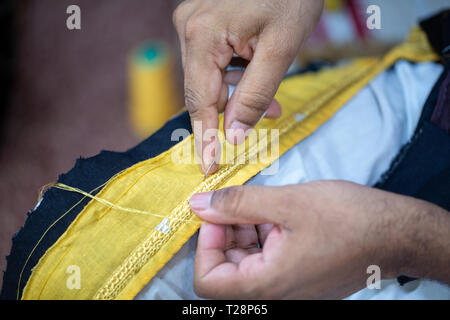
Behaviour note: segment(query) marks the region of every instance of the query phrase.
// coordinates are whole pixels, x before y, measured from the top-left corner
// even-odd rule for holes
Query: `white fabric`
[[[273,175],[257,174],[247,184],[275,186],[298,183],[321,179],[341,179],[372,186],[388,168],[391,161],[402,147],[411,137],[417,124],[422,108],[431,89],[442,71],[442,66],[431,62],[415,64],[400,60],[394,67],[375,78],[327,122],[320,127],[310,136],[285,153],[279,160],[277,173]],[[192,284],[196,241],[196,236],[189,240],[164,268],[160,271],[138,295],[135,299],[196,299]],[[450,290],[448,286],[427,280],[416,280],[402,287],[393,279],[382,281],[382,290],[364,289],[352,295],[348,299],[450,299]]]

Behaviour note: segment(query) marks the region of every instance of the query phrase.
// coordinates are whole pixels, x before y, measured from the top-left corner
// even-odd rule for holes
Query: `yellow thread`
[[[20,286],[24,270],[29,260],[37,247],[48,232],[55,224],[65,216],[79,204],[87,197],[85,196],[81,199],[51,224],[46,230],[40,238],[28,256],[20,273],[18,282],[16,299],[19,300]],[[90,191],[91,193],[95,191],[104,186],[107,182],[106,182],[101,185],[97,187]],[[44,185],[41,189],[40,193],[42,193],[44,189],[48,188],[51,184]]]
[[[133,251],[119,268],[114,273],[106,283],[98,291],[93,299],[114,299],[118,294],[126,285],[132,275],[137,273],[148,260],[152,256],[159,250],[178,229],[181,226],[174,222],[171,226],[171,232],[161,238],[161,234],[152,234],[146,239]],[[203,192],[217,188],[227,179],[240,169],[248,165],[236,163],[230,166],[225,166],[218,170],[215,174],[210,176],[203,182],[199,186],[194,192]],[[322,94],[316,98],[315,102],[303,110],[302,114],[307,117],[317,112],[319,108],[335,96],[336,92],[330,92],[326,94]],[[280,137],[291,130],[298,125],[297,121],[292,121],[292,117],[288,117],[274,124],[280,129]],[[173,210],[171,216],[170,220],[184,220],[171,217],[175,216],[191,216],[190,208],[186,204],[187,200],[183,202]],[[362,77],[367,70],[365,69],[356,74],[348,74],[348,81],[343,84],[338,82],[334,83],[343,90],[351,86]],[[248,157],[258,150],[258,144],[251,146],[241,154],[236,156],[236,158],[242,155]],[[372,64],[366,68],[368,69],[374,65]],[[286,97],[289,95],[281,93]],[[277,94],[280,96],[280,90]],[[269,139],[268,135],[265,139]]]
[[[38,204],[40,200],[41,200],[44,193],[46,191],[50,188],[56,183],[52,182],[50,183],[49,183],[41,187],[39,193],[38,200],[37,198],[37,202]]]
[[[125,194],[130,190],[132,189],[134,185],[135,185],[145,176],[150,172],[166,164],[167,163],[161,163],[160,165],[153,167],[145,172],[135,181],[126,189],[119,195],[115,201],[116,202],[120,201]],[[112,207],[111,206],[105,210],[98,216],[97,220],[99,220],[103,218],[109,211]]]
[[[182,225],[176,221],[183,221],[184,219],[175,216],[187,217],[191,217],[192,213],[190,209],[187,201],[182,201],[172,212],[169,218],[171,231],[167,234],[163,235],[154,232],[145,239],[141,245],[142,248],[138,247],[130,254],[126,260],[114,273],[103,287],[99,289],[93,299],[114,299],[118,294],[117,292],[122,290],[133,274],[136,274],[148,260],[151,257],[157,253],[160,249]],[[234,165],[224,166],[213,175],[206,178],[194,191],[194,193],[212,190],[220,187],[226,179],[234,174],[241,168],[247,165],[236,162]],[[243,156],[247,159],[259,151],[261,144],[254,144],[235,158]],[[289,130],[286,126],[281,126],[281,134]],[[270,140],[270,136],[265,136],[264,140]]]
[[[110,281],[106,283],[102,289],[104,290],[103,292],[100,290],[97,295],[99,294],[105,294],[100,297],[104,297],[106,295],[110,296],[113,298],[117,296],[117,291],[123,290],[120,288],[126,285],[129,280],[128,278],[131,271],[134,271],[134,274],[138,272],[141,266],[137,266],[137,270],[132,270],[130,271],[125,268],[121,268],[121,272],[118,276],[116,271],[115,275],[111,277]],[[131,261],[133,267],[136,269],[136,260],[142,258],[139,256],[145,254],[148,256],[141,259],[145,260],[143,261],[137,261],[137,263],[146,263],[150,254],[150,257],[152,253],[148,254],[148,247],[143,246],[147,241],[146,239],[141,245],[136,248],[141,252],[133,252],[129,257]],[[191,216],[193,212],[190,212],[188,204],[185,199],[184,204],[176,214],[185,214]],[[384,60],[385,65],[388,65],[399,58],[395,54],[390,54]],[[302,112],[303,115],[315,114],[316,118],[320,118],[319,120],[325,117],[317,117],[321,115],[316,113],[314,108],[307,107],[308,112]],[[381,70],[387,66],[384,67],[371,71],[371,76],[367,77],[367,81],[375,75]],[[408,58],[414,60],[414,56],[409,55],[405,55],[404,58]],[[355,94],[354,90],[349,90],[350,91],[347,95],[351,96]],[[400,58],[404,53],[400,50],[394,50],[394,53],[399,53],[396,51],[400,51]],[[344,103],[348,98],[342,98],[338,97],[338,100],[343,100]],[[436,56],[428,56],[428,59],[436,59]],[[353,74],[348,74],[348,78],[352,78]],[[159,239],[156,241],[160,242],[167,239],[163,239]],[[216,176],[210,178],[212,182],[217,176]],[[317,97],[318,100],[329,100],[325,99]],[[218,176],[221,178],[226,179],[225,175],[222,177]],[[347,90],[347,84],[343,89]],[[365,78],[361,81],[363,83],[365,82]],[[352,89],[352,86],[348,85],[349,88]],[[426,52],[430,50],[421,50]],[[426,59],[422,57],[418,60],[422,59]],[[157,235],[160,238],[161,234]],[[301,97],[297,99],[302,100]],[[306,129],[305,132],[310,131]],[[121,267],[125,266],[123,263]],[[125,271],[127,274],[124,275]],[[123,279],[125,277],[128,279]],[[421,53],[420,51],[417,53]],[[125,284],[122,283],[125,282]]]
[[[159,217],[164,218],[168,217],[165,215],[157,214],[146,211],[130,208],[122,207],[111,202],[105,199],[95,196],[80,189],[66,185],[61,183],[56,183],[53,187],[63,190],[73,192],[79,193],[83,195],[99,202],[111,208],[126,212],[133,213],[141,214]],[[174,219],[186,222],[193,223],[201,223],[199,222],[186,219],[182,219],[172,218]]]

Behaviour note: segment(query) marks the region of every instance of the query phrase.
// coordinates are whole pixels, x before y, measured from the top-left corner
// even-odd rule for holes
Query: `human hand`
[[[445,218],[445,210],[423,201],[343,181],[317,181],[303,184],[280,187],[241,186],[195,195],[191,198],[191,208],[200,217],[208,222],[202,225],[199,236],[195,264],[194,287],[198,295],[210,298],[343,298],[366,286],[368,265],[379,265],[382,278],[391,278],[401,274],[416,276],[434,275],[448,281],[448,243],[449,219],[438,221]],[[229,225],[275,223],[273,227],[267,230],[263,238],[262,248],[257,247],[254,229],[247,227],[244,231]],[[441,266],[441,273],[431,269]],[[434,239],[439,239],[440,245],[433,244]],[[437,251],[436,255],[429,257],[430,253]],[[435,262],[431,268],[430,261]]]
[[[194,132],[196,147],[202,162],[202,168],[204,172],[213,161],[219,146],[217,131],[218,127],[218,114],[224,111],[224,126],[227,140],[231,143],[238,144],[245,140],[245,131],[253,127],[261,116],[271,105],[274,110],[279,108],[273,98],[278,87],[288,68],[313,29],[321,13],[323,0],[250,0],[246,1],[236,0],[186,0],[179,5],[173,16],[174,24],[179,35],[185,79],[185,102],[190,114],[193,129],[196,121],[200,121],[201,132]],[[230,101],[228,99],[227,77],[224,72],[234,53],[250,62]],[[214,163],[210,172],[215,172],[218,167]],[[213,134],[204,134],[209,129],[214,129]]]

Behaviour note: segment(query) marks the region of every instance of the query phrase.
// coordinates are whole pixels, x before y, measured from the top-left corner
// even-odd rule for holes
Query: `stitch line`
[[[437,56],[431,52],[431,50],[424,37],[423,33],[413,32],[407,43],[397,47],[387,54],[383,59],[384,64],[379,67],[368,66],[361,63],[362,68],[364,73],[369,76],[364,77],[364,74],[356,72],[355,68],[349,70],[348,74],[349,78],[353,78],[362,83],[368,82],[379,72],[386,68],[398,59],[406,59],[418,62],[428,60],[436,60]],[[152,245],[148,236],[128,257],[112,274],[109,279],[99,290],[94,298],[99,296],[101,292],[110,298],[115,298],[128,283],[133,275],[137,274],[140,270],[159,249],[149,248],[148,246]],[[148,164],[148,161],[158,161],[161,157],[176,151],[183,147],[185,143],[191,143],[193,138],[191,134],[190,139],[185,139],[173,147],[168,153],[164,153],[157,157],[142,162],[140,166],[136,165],[124,171],[119,175],[123,175],[144,165]],[[183,201],[171,212],[170,218],[174,214],[180,215],[184,214],[188,217],[192,217],[187,201],[185,200],[186,204],[183,205]],[[309,116],[314,115],[316,120],[321,120],[326,117],[313,108],[308,108],[312,105],[306,104],[302,106],[302,113]],[[215,180],[218,184],[226,182],[226,178],[218,182],[216,179],[227,177],[218,175],[220,172],[234,174],[231,170],[229,166],[221,168],[211,181],[211,186]],[[174,230],[168,234],[167,238],[155,237],[154,241],[158,241],[161,246],[171,237],[176,234],[177,230]],[[288,98],[291,102],[295,99],[300,102],[304,101],[301,96],[297,97],[285,94],[283,98]],[[308,126],[304,127],[298,126],[296,130],[308,134],[310,133]],[[277,122],[277,124],[292,121],[293,117],[287,116],[283,122]],[[130,261],[135,265],[125,266],[126,261]],[[323,100],[320,91],[316,100]],[[240,165],[233,170],[234,172],[239,170],[244,165]],[[355,95],[352,90],[352,86],[349,89],[350,96]],[[337,85],[341,90],[346,88],[339,83]],[[351,81],[342,81],[351,86]],[[179,224],[172,221],[170,226]],[[326,101],[334,97],[332,93]],[[345,98],[341,105],[349,99]],[[140,259],[139,266],[135,263]],[[357,73],[359,77],[352,77]],[[206,182],[213,178],[205,179]],[[305,113],[304,109],[310,110]],[[187,204],[187,211],[184,210]],[[416,43],[420,44],[414,47]],[[330,109],[333,112],[337,110]],[[111,183],[117,182],[113,180]]]
[[[187,199],[186,199],[172,211],[176,214],[171,214],[169,218],[172,222],[170,226],[171,231],[163,235],[154,231],[129,256],[126,260],[112,275],[109,280],[97,293],[93,299],[114,299],[127,284],[133,275],[137,273],[148,261],[177,231],[180,223],[172,221],[173,218],[181,219],[185,219],[192,215]],[[207,191],[218,187],[219,183],[223,183],[227,181],[229,177],[248,164],[244,164],[237,164],[226,167],[222,167],[215,175],[209,177],[198,187],[194,193]],[[306,118],[317,112],[320,107],[330,100],[335,95],[337,90],[327,94],[319,91],[317,97],[311,105],[304,113]],[[292,115],[274,124],[281,128],[280,130],[280,138],[299,124]],[[355,75],[349,71],[349,81],[340,87],[346,88],[362,77],[366,70],[363,70]],[[249,147],[246,157],[250,157],[252,150],[259,149],[260,143]],[[270,138],[266,135],[265,139]],[[373,66],[367,66],[368,69]]]
[[[20,287],[23,274],[24,271],[30,259],[34,252],[45,236],[55,224],[68,214],[72,210],[82,202],[86,197],[87,196],[84,196],[76,203],[69,209],[54,221],[46,230],[40,238],[28,256],[24,264],[20,273],[17,288],[17,292],[16,299],[19,300],[20,298]],[[90,191],[90,193],[91,193],[97,190],[106,184],[108,182],[106,182],[101,185],[97,187]]]

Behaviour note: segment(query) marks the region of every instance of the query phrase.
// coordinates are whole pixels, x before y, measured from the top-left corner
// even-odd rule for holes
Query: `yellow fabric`
[[[170,231],[163,233],[161,228],[155,228],[163,221],[162,217],[121,211],[94,200],[90,201],[67,230],[45,254],[36,266],[24,290],[22,299],[132,299],[197,230],[202,222],[190,211],[188,200],[193,193],[242,184],[271,163],[229,164],[221,166],[218,172],[202,181],[203,174],[197,164],[174,163],[174,159],[194,153],[192,135],[157,157],[136,164],[111,178],[97,196],[120,207],[155,213],[167,217]],[[274,160],[310,134],[326,121],[375,76],[390,66],[400,58],[418,62],[438,59],[432,51],[423,33],[417,28],[407,42],[395,48],[382,59],[372,58],[357,59],[347,65],[294,77],[283,80],[276,97],[283,109],[283,116],[276,120],[261,120],[257,128],[279,129],[279,154],[270,161]],[[66,283],[69,276],[66,272],[71,265],[79,266],[81,274],[81,289],[68,289]],[[260,144],[247,145],[245,152],[247,159],[252,159],[260,148]],[[306,117],[301,121],[296,121],[296,113]],[[269,132],[267,139],[272,139]]]

